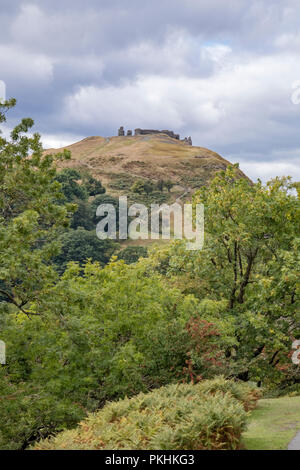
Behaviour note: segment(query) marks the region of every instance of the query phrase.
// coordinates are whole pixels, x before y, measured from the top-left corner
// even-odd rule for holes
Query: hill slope
[[[226,168],[229,162],[213,151],[200,147],[190,146],[163,134],[155,134],[124,137],[110,137],[106,138],[98,136],[86,138],[67,147],[72,153],[72,160],[63,164],[66,166],[89,170],[94,177],[101,180],[111,194],[129,193],[133,183],[137,180],[145,179],[154,183],[160,180],[171,181],[174,185],[167,199],[174,199],[183,194],[192,192],[209,181],[216,172]],[[47,153],[55,152],[54,149],[48,149]],[[241,171],[241,176],[245,176]]]

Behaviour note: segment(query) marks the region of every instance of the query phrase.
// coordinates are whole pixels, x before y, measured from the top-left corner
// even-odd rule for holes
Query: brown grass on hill
[[[72,159],[62,164],[65,166],[88,169],[95,178],[99,178],[110,193],[117,192],[114,184],[114,190],[110,190],[110,185],[118,179],[125,178],[125,174],[131,180],[145,178],[155,182],[161,179],[170,180],[175,184],[178,190],[183,192],[190,188],[190,192],[209,182],[216,172],[226,168],[229,162],[213,151],[201,147],[189,146],[166,135],[158,134],[154,135],[125,137],[110,137],[106,138],[98,136],[85,138],[81,141],[65,147],[72,152]],[[53,153],[55,149],[47,149],[46,153]],[[245,176],[241,171],[241,176]]]

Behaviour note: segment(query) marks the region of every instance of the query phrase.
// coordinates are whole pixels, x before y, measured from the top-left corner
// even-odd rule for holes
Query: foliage
[[[160,179],[160,181],[159,179],[156,185],[157,189],[162,192],[164,189],[165,183],[164,185],[164,180]]]
[[[207,383],[201,380],[221,375],[253,381],[269,389],[297,391],[300,376],[299,367],[291,362],[291,342],[300,337],[300,295],[299,186],[286,178],[276,179],[264,185],[241,178],[237,168],[229,168],[215,177],[209,187],[203,187],[194,197],[194,204],[205,204],[206,242],[202,252],[186,251],[185,241],[179,241],[153,250],[147,258],[142,247],[128,247],[103,268],[117,246],[110,240],[99,241],[93,230],[98,221],[96,210],[99,204],[110,203],[119,211],[119,200],[105,194],[101,183],[87,174],[71,169],[56,172],[56,161],[70,157],[68,151],[58,155],[44,155],[38,134],[26,135],[34,123],[26,118],[12,131],[10,141],[0,137],[0,315],[1,338],[7,345],[8,362],[0,370],[0,448],[20,449],[39,439],[74,425],[90,411],[95,411],[107,401],[131,396],[176,382],[184,385],[167,387],[153,393],[107,406],[92,419],[96,429],[110,429],[102,441],[73,441],[73,436],[81,440],[81,431],[71,431],[70,441],[58,440],[57,445],[135,448],[237,448],[244,421],[244,410],[252,409],[259,395],[252,387],[220,378]],[[147,181],[138,181],[133,189],[140,202],[148,204],[166,199],[163,188],[172,189],[166,182],[155,187]],[[0,122],[5,121],[5,112],[15,104],[14,99],[0,105]],[[129,418],[108,422],[109,412],[123,413]],[[128,190],[136,179],[130,178],[122,182]],[[116,431],[128,439],[116,442]],[[139,406],[146,401],[149,412]]]
[[[117,173],[112,173],[108,175],[111,179],[111,180],[109,184],[109,188],[119,192],[120,191],[126,191],[127,194],[129,192],[131,187],[134,183],[136,181],[136,177],[133,176],[128,173],[121,173],[115,174]]]
[[[71,202],[78,199],[85,201],[88,197],[88,192],[84,185],[81,184],[77,181],[81,180],[81,174],[76,169],[66,168],[61,171],[56,177],[56,179],[61,185],[62,190],[65,197],[68,202]]]
[[[279,250],[289,249],[294,239],[299,232],[300,210],[299,200],[290,193],[293,185],[288,179],[277,179],[268,183],[265,188],[260,182],[252,184],[246,179],[235,177],[235,168],[230,168],[220,173],[212,182],[209,188],[205,187],[195,195],[194,203],[204,203],[206,210],[206,229],[208,234],[207,245],[205,255],[210,257],[210,262],[218,273],[218,278],[214,277],[211,281],[218,290],[229,299],[230,308],[245,302],[246,291],[250,290],[257,266],[260,271],[264,265],[267,269],[268,264],[275,257]]]
[[[103,187],[100,181],[95,179],[92,175],[88,174],[86,175],[85,175],[83,179],[84,185],[90,197],[91,196],[96,196],[102,194],[106,192],[105,188]]]
[[[104,194],[96,196],[91,203],[92,220],[95,228],[97,224],[101,219],[100,217],[96,216],[96,211],[98,206],[104,204],[110,204],[115,208],[116,214],[116,223],[117,231],[119,228],[119,200],[116,198],[110,195]]]
[[[174,185],[174,183],[170,180],[168,180],[164,182],[164,186],[165,186],[168,192],[170,192],[170,191]]]
[[[137,180],[132,186],[131,188],[130,188],[133,193],[142,194],[144,193],[148,195],[154,190],[154,185],[151,181],[145,180]]]
[[[223,377],[217,377],[212,380],[208,380],[200,382],[198,386],[199,391],[204,395],[211,394],[213,395],[221,391],[223,394],[230,393],[232,396],[243,404],[245,411],[251,410],[255,408],[258,400],[262,395],[262,390],[258,388],[252,384],[239,381],[227,380]]]
[[[51,267],[51,259],[59,252],[58,236],[68,225],[68,219],[75,207],[69,205],[65,206],[59,203],[63,198],[60,185],[56,180],[56,170],[55,161],[70,158],[70,154],[66,151],[57,155],[43,155],[39,134],[33,134],[32,138],[26,135],[33,125],[33,120],[24,118],[12,131],[10,140],[0,137],[0,291],[1,297],[0,308],[3,312],[6,302],[18,309],[25,312],[31,301],[37,299],[40,293],[44,291],[56,280],[55,270]],[[0,122],[5,120],[4,112],[16,103],[12,100],[0,105]]]
[[[95,215],[96,209],[99,204],[98,200],[99,196],[105,193],[105,189],[99,180],[96,180],[93,176],[86,172],[79,172],[78,170],[68,168],[60,171],[60,173],[56,176],[56,180],[60,182],[62,190],[67,201],[76,203],[77,207],[71,222],[71,228],[75,229],[79,227],[83,227],[87,230],[93,230],[95,227]],[[89,196],[98,196],[91,201],[87,200]],[[104,199],[108,197],[105,195]]]
[[[148,254],[147,248],[140,246],[129,246],[119,252],[118,255],[118,259],[123,260],[128,264],[134,263],[138,261],[140,257],[147,257],[147,252]]]
[[[64,272],[66,266],[69,261],[77,261],[81,264],[88,259],[104,264],[108,262],[117,245],[110,240],[99,240],[96,235],[95,230],[97,222],[96,213],[97,205],[109,202],[114,205],[118,204],[117,200],[108,196],[104,195],[105,189],[100,182],[84,171],[83,175],[79,171],[72,169],[63,169],[56,178],[61,183],[64,194],[68,201],[76,203],[76,209],[74,213],[70,224],[71,230],[67,230],[59,239],[61,246],[60,254],[56,256],[54,260],[58,267],[60,273]],[[92,201],[88,200],[88,196],[93,196],[97,195]]]
[[[56,423],[59,428],[62,419],[67,423],[71,422],[79,404],[85,410],[94,411],[108,400],[131,395],[177,381],[190,381],[190,376],[186,371],[186,365],[192,358],[195,376],[210,377],[216,372],[215,364],[204,361],[199,357],[207,350],[213,356],[213,350],[222,348],[223,336],[202,334],[203,346],[198,350],[187,326],[191,316],[197,318],[199,303],[191,296],[183,296],[178,290],[165,286],[159,275],[147,276],[143,262],[127,266],[123,261],[114,262],[101,269],[98,264],[88,263],[83,269],[72,262],[60,280],[37,305],[32,305],[32,313],[40,309],[44,314],[33,321],[7,314],[2,336],[9,352],[9,361],[5,369],[8,376],[18,390],[24,384],[42,391],[42,396],[51,397],[45,419],[41,411],[39,418],[39,426],[52,415],[52,429],[55,429],[56,402],[64,405],[66,397],[72,405],[65,408],[65,415]],[[30,420],[25,436],[36,436],[39,432]],[[1,414],[5,423],[5,403]],[[16,445],[13,439],[8,446]],[[221,345],[215,344],[218,339]]]
[[[89,201],[75,200],[77,208],[73,215],[70,225],[71,229],[76,229],[80,227],[90,231],[95,229],[96,226],[94,222],[95,215],[94,210],[93,204]]]
[[[259,182],[254,184],[247,180],[237,177],[236,168],[229,168],[224,172],[219,173],[209,187],[203,188],[194,196],[194,203],[203,203],[205,207],[205,246],[201,252],[186,251],[185,244],[179,241],[155,251],[149,256],[149,272],[160,272],[174,285],[186,293],[192,293],[201,299],[207,299],[213,304],[222,304],[222,318],[230,325],[232,342],[227,347],[225,354],[230,363],[231,374],[245,380],[253,380],[266,386],[276,387],[281,383],[292,383],[300,380],[299,368],[291,363],[291,342],[300,335],[299,300],[300,285],[299,264],[299,255],[300,203],[289,178],[274,179],[264,186]],[[213,313],[212,320],[215,324],[220,321]]]
[[[41,450],[54,449],[99,449],[133,449],[160,450],[235,449],[239,448],[241,433],[245,428],[246,414],[241,403],[230,394],[216,391],[214,395],[208,394],[204,395],[201,391],[201,384],[195,386],[189,385],[171,385],[159,389],[147,394],[141,394],[131,399],[127,398],[119,402],[107,404],[101,411],[83,421],[77,429],[60,434],[56,437],[36,444],[35,449]]]
[[[60,237],[61,247],[60,253],[54,259],[55,262],[60,273],[64,272],[67,266],[70,261],[75,261],[82,265],[89,259],[93,261],[97,261],[102,265],[107,264],[116,248],[117,244],[111,240],[99,240],[96,235],[96,231],[88,231],[81,227],[80,227],[75,230],[69,230]]]
[[[0,414],[1,418],[0,437],[0,450],[16,450],[26,448],[32,441],[40,439],[60,430],[74,426],[78,421],[84,417],[85,413],[81,407],[68,398],[67,394],[58,401],[56,396],[46,391],[36,383],[14,383],[6,373],[5,369],[0,369]]]

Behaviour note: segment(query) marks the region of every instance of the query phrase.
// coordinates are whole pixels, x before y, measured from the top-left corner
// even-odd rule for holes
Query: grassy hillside
[[[129,194],[132,186],[136,180],[147,180],[154,183],[162,179],[174,183],[169,194],[166,190],[165,200],[169,201],[174,200],[178,197],[189,197],[194,190],[207,183],[216,172],[226,168],[229,162],[213,151],[200,147],[189,146],[180,141],[171,138],[163,134],[145,136],[119,137],[88,137],[67,147],[72,153],[72,160],[63,164],[66,166],[89,170],[94,177],[101,180],[109,193],[114,195]],[[47,153],[53,152],[55,149],[48,149]]]

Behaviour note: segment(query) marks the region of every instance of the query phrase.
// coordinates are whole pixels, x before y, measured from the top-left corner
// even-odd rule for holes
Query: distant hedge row
[[[221,377],[213,380],[201,382],[196,385],[185,384],[165,386],[146,394],[141,393],[133,398],[110,403],[97,413],[89,415],[76,429],[63,432],[52,438],[42,441],[33,447],[37,450],[54,450],[65,449],[78,450],[85,449],[96,450],[121,449],[138,450],[143,449],[147,450],[206,449],[238,449],[240,445],[240,437],[246,426],[247,410],[252,409],[259,397],[258,390],[249,385],[226,380]]]

